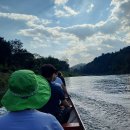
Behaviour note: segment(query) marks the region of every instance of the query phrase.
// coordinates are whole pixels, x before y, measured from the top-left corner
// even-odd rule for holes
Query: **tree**
[[[23,47],[23,43],[19,40],[15,39],[16,40],[11,40],[10,42],[12,49],[11,47],[12,51],[11,49],[12,54],[18,53],[22,48]]]
[[[11,55],[11,47],[10,43],[5,41],[4,38],[0,37],[0,64],[4,65],[2,66],[8,65],[9,61],[10,63]]]

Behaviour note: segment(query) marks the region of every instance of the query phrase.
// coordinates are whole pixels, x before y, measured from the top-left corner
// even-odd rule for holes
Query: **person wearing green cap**
[[[0,130],[63,130],[62,126],[60,124],[55,117],[50,114],[40,112],[35,109],[38,109],[45,105],[49,100],[51,96],[51,90],[49,85],[46,79],[45,79],[41,76],[36,75],[33,71],[29,70],[19,70],[12,73],[12,74],[9,79],[8,84],[8,89],[4,96],[3,97],[1,102],[3,105],[9,112],[0,117]]]

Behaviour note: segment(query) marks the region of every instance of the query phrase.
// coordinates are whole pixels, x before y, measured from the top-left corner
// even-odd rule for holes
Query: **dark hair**
[[[62,74],[61,72],[58,72],[58,75],[59,77],[63,75]]]
[[[57,73],[57,70],[53,65],[49,64],[44,64],[41,68],[41,75],[45,77],[45,78],[49,78],[54,74],[52,73]]]

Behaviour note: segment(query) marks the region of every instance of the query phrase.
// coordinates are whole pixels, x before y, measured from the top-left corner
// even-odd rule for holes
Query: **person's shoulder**
[[[62,93],[63,95],[63,89],[61,88],[62,87],[56,84],[52,84],[51,87],[52,92],[56,92],[57,94],[61,94]]]
[[[34,116],[35,116],[37,120],[46,120],[46,121],[51,119],[49,118],[54,118],[48,113],[41,112],[37,110],[35,110]]]
[[[63,128],[59,122],[56,118],[57,117],[52,116],[54,115],[48,114],[49,118],[50,121],[48,123],[50,122],[52,127],[53,127],[53,130],[63,130]]]
[[[56,82],[52,83],[49,85],[53,88],[57,88],[55,89],[60,88],[61,85],[58,83],[54,83]]]
[[[37,110],[36,109],[37,117],[40,121],[43,121],[47,123],[52,122],[57,122],[57,119],[52,115],[48,113],[41,112]]]
[[[58,76],[56,82],[60,83],[62,86],[63,82],[62,79],[59,77]]]
[[[62,82],[61,78],[57,76],[56,79],[56,81],[61,81]]]
[[[60,77],[57,76],[56,79],[60,80]]]

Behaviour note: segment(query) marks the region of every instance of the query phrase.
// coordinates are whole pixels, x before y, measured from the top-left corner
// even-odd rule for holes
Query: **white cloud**
[[[36,19],[38,20],[27,21],[27,23],[26,24],[30,27],[37,27],[40,26],[38,27],[48,26],[48,23],[49,25],[52,21],[45,19]]]
[[[67,6],[63,6],[63,8],[61,9],[55,8],[55,16],[60,17],[66,17],[75,16],[79,14],[80,13],[73,10],[73,9]]]
[[[74,16],[78,14],[79,13],[75,11],[71,8],[67,6],[62,7],[64,8],[66,12],[69,12],[67,13],[71,15],[69,16]]]
[[[130,10],[130,0],[122,0],[124,1],[120,0],[114,0],[110,3],[112,4],[110,5],[115,7],[113,9],[110,17],[117,17],[121,22],[123,20],[124,22],[124,20],[128,22],[126,23],[130,23],[129,18],[130,20],[130,12],[129,14]]]
[[[39,48],[45,48],[52,47],[60,45],[61,49],[63,46],[63,49],[56,51],[54,55],[64,57],[64,56],[68,58],[69,59],[69,63],[72,65],[76,64],[80,62],[88,62],[92,61],[94,57],[101,55],[101,53],[111,52],[119,49],[126,45],[130,45],[130,13],[130,0],[112,0],[110,9],[111,8],[112,10],[110,15],[106,21],[101,21],[95,24],[83,24],[75,25],[68,27],[49,27],[49,23],[53,22],[52,21],[41,19],[36,16],[30,15],[21,14],[9,13],[0,13],[0,17],[8,18],[14,20],[18,21],[19,20],[24,21],[28,27],[27,29],[23,29],[19,30],[18,34],[22,36],[24,36],[32,38],[32,41],[30,41],[31,45],[31,47],[36,49]],[[74,11],[73,9],[69,7],[64,5],[68,0],[61,1],[61,0],[54,1],[58,6],[55,7],[55,15],[58,17],[65,17],[76,16],[79,12]],[[94,6],[94,5],[89,6],[91,7],[88,11],[88,12],[93,10]]]
[[[31,30],[34,37],[35,35],[40,39],[41,39],[47,43],[51,46],[51,44],[56,45],[60,44],[60,46],[66,45],[64,49],[65,50],[60,50],[56,52],[56,54],[61,56],[62,57],[66,56],[69,60],[69,63],[72,65],[76,64],[80,62],[88,62],[92,61],[95,56],[98,56],[105,52],[111,52],[117,50],[118,50],[127,44],[129,44],[130,38],[129,40],[130,34],[129,35],[130,29],[127,25],[127,29],[125,24],[122,23],[124,22],[120,21],[120,18],[124,21],[128,23],[127,18],[127,16],[119,15],[120,14],[120,10],[125,10],[125,8],[122,9],[122,4],[116,5],[115,5],[111,14],[106,21],[101,21],[95,25],[89,24],[76,25],[69,27],[65,28],[61,27],[54,27],[52,28],[48,27],[37,29]],[[24,30],[27,34],[31,36],[30,32],[26,30]],[[46,39],[47,36],[49,38],[47,39],[51,39],[49,43]],[[44,40],[43,38],[42,36],[44,36]],[[125,28],[123,28],[124,26],[125,25]],[[123,34],[125,33],[126,35]]]
[[[105,35],[112,35],[117,32],[120,28],[121,25],[119,21],[115,19],[109,19],[106,21],[102,21],[94,25],[90,24],[75,25],[70,27],[65,28],[61,28],[60,27],[61,31],[72,34],[79,38],[80,40],[84,40],[85,38],[93,36],[95,34],[99,33],[99,32]]]
[[[55,12],[55,16],[60,17],[67,17],[70,16],[63,11],[61,10],[57,10],[56,8]]]
[[[74,40],[70,42],[70,44],[63,50],[65,51],[60,51],[56,53],[62,57],[67,57],[65,58],[69,59],[69,64],[70,62],[71,66],[75,64],[78,64],[80,59],[81,62],[89,62],[90,61],[89,57],[91,57],[87,52],[88,50],[86,45],[80,41],[76,41],[76,38],[74,42]]]
[[[68,0],[54,0],[54,2],[56,5],[60,5],[64,4],[68,2]]]
[[[42,39],[38,37],[33,37],[33,39],[30,43],[30,45],[32,49],[43,48],[48,47],[48,46],[43,39]]]
[[[49,37],[51,36],[53,32],[51,32],[46,28],[42,26],[43,27],[39,27],[39,25],[36,29],[36,27],[32,29],[31,28],[29,29],[23,29],[18,32],[18,34],[26,36],[33,37],[35,36],[40,37],[44,36]]]
[[[94,6],[94,4],[90,4],[89,7],[88,6],[86,12],[89,13],[93,10]]]
[[[126,40],[125,40],[127,44],[130,44],[130,32],[128,32],[125,37]]]
[[[42,35],[39,35],[40,40],[44,34],[46,38],[46,36],[54,42],[49,43],[52,44],[56,44],[60,43],[60,47],[61,46],[66,43],[66,47],[62,50],[57,51],[57,55],[60,55],[61,57],[65,56],[69,59],[69,63],[72,65],[76,64],[80,62],[90,62],[96,56],[98,56],[105,52],[105,53],[110,52],[117,50],[118,50],[127,44],[127,45],[130,44],[130,27],[128,26],[129,20],[128,22],[129,14],[125,16],[126,9],[127,11],[130,9],[125,6],[129,3],[126,0],[127,4],[124,2],[117,1],[115,2],[120,2],[115,4],[114,3],[114,7],[111,13],[111,14],[106,21],[101,21],[95,24],[96,25],[88,24],[76,25],[69,27],[66,28],[60,27],[51,28],[47,27],[43,29],[42,27],[40,32],[40,30],[35,31],[37,30],[30,30],[36,32],[35,35],[38,35],[38,31]],[[61,16],[66,15],[62,11]]]
[[[6,13],[0,12],[0,17],[6,18],[18,21],[24,21],[28,26],[33,27],[37,27],[38,25],[41,26],[45,26],[51,23],[51,21],[46,19],[40,19],[36,16],[32,15],[21,14],[13,13]]]
[[[38,17],[36,16],[23,14],[9,13],[4,13],[0,12],[0,17],[9,18],[9,19],[18,20],[31,21],[32,20],[33,21],[38,20]]]
[[[130,1],[126,1],[124,2],[123,0],[123,2],[116,4],[115,5],[113,9],[111,14],[106,21],[101,21],[98,23],[94,25],[90,24],[76,25],[66,28],[61,28],[61,31],[72,34],[76,36],[80,39],[83,40],[88,37],[90,37],[100,32],[101,33],[105,36],[106,35],[115,35],[117,38],[117,34],[119,39],[121,33],[121,35],[124,34],[128,34],[126,33],[130,32],[130,26],[129,28],[130,23],[129,16],[130,14],[127,12],[130,12],[130,8],[128,8],[130,4]],[[124,41],[127,42],[127,41],[128,40]],[[121,13],[124,12],[123,14]],[[117,2],[119,2],[118,0]],[[126,12],[128,13],[125,13]],[[125,15],[126,14],[128,15]]]

